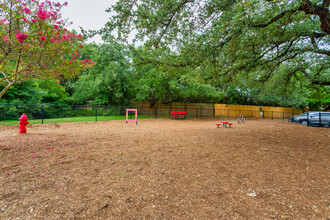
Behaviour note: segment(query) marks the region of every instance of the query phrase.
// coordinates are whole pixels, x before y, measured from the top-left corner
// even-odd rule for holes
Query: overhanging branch
[[[275,22],[286,15],[286,14],[291,13],[292,13],[295,11],[293,10],[287,10],[289,11],[285,11],[278,15],[274,17],[266,23],[260,24],[254,24],[253,27],[259,27],[263,28],[266,27]]]
[[[330,21],[329,0],[323,0],[323,4],[320,6],[314,4],[309,0],[302,0],[302,1],[299,8],[298,9],[299,11],[303,11],[307,14],[317,15],[320,19],[321,23],[321,30],[329,34],[330,34]]]
[[[303,68],[299,68],[295,71],[300,71],[302,73],[309,79],[312,81],[312,84],[317,85],[319,85],[330,86],[330,81],[315,80],[312,76],[307,73],[306,70],[302,69]]]

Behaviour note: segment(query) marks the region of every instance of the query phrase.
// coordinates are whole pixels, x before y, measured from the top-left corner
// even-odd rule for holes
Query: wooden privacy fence
[[[171,103],[167,104],[155,103],[151,109],[149,102],[136,102],[131,104],[139,109],[138,113],[141,115],[153,117],[158,118],[172,118],[171,111],[187,111],[190,118],[201,118],[224,117],[238,117],[241,113],[247,118],[281,118],[286,119],[293,115],[301,114],[304,111],[288,107],[279,107],[263,106],[241,105],[214,104],[196,103]],[[262,108],[262,111],[259,110]]]
[[[242,114],[247,118],[288,118],[293,115],[301,114],[303,111],[298,109],[287,107],[281,107],[263,106],[241,105],[216,104],[214,104],[214,107],[215,117],[237,117],[241,114]]]
[[[213,104],[195,103],[172,103],[166,104],[156,103],[151,109],[150,107],[150,103],[146,102],[140,103],[136,102],[131,104],[139,109],[138,111],[139,115],[149,116],[157,118],[161,117],[164,118],[172,117],[171,112],[172,111],[187,111],[190,118],[197,118],[214,117],[214,108]]]

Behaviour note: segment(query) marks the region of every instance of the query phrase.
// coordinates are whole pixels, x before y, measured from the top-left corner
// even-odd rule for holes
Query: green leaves
[[[258,77],[259,81],[269,80],[277,74],[282,65],[291,65],[304,66],[305,70],[311,73],[315,71],[324,74],[326,69],[313,70],[309,67],[324,61],[329,62],[328,53],[329,35],[321,30],[321,18],[319,14],[312,15],[304,9],[302,1],[284,1],[280,0],[268,1],[249,0],[245,1],[237,1],[227,0],[223,1],[209,0],[203,2],[170,0],[161,2],[154,0],[143,0],[137,1],[119,0],[114,8],[117,12],[112,21],[107,24],[112,30],[116,29],[126,38],[132,29],[136,29],[138,33],[137,40],[145,39],[146,52],[138,51],[142,63],[152,63],[166,67],[170,66],[178,68],[183,67],[213,69],[212,77],[224,81],[232,81],[239,77],[243,77],[253,74],[257,74],[254,78]],[[285,75],[293,78],[290,70]],[[316,7],[320,1],[312,1]],[[129,11],[122,11],[122,7]],[[103,31],[107,31],[106,27]]]
[[[128,104],[129,100],[134,96],[134,88],[132,82],[133,73],[130,68],[129,57],[130,55],[128,50],[122,45],[115,42],[112,38],[106,39],[107,43],[100,45],[91,44],[86,46],[85,54],[81,55],[84,57],[92,57],[97,63],[93,69],[82,75],[74,85],[74,91],[72,99],[72,103],[81,104],[90,101],[94,104],[105,105],[121,105]]]

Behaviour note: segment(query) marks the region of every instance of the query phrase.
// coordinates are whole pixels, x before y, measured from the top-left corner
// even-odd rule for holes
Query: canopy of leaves
[[[107,10],[116,13],[107,24],[103,32],[118,30],[118,38],[125,41],[134,29],[138,30],[134,40],[144,42],[146,53],[140,53],[142,63],[152,63],[167,66],[181,67],[188,66],[194,68],[203,66],[206,72],[214,81],[231,82],[238,82],[241,78],[252,79],[257,83],[269,80],[281,71],[285,71],[278,83],[288,84],[292,79],[307,80],[312,84],[330,85],[329,70],[329,32],[330,20],[329,1],[313,0],[314,1],[304,0],[295,1],[287,0],[247,0],[243,1],[229,0],[205,0],[201,1],[187,0],[139,0],[135,1],[125,0],[119,0],[116,5]]]
[[[152,106],[156,102],[160,102],[165,104],[173,102],[185,102],[196,103],[200,102],[217,103],[223,98],[224,94],[223,92],[218,90],[210,84],[206,84],[202,79],[198,77],[198,73],[182,74],[176,72],[164,71],[155,67],[151,64],[145,64],[145,65],[136,67],[137,75],[136,79],[137,90],[136,99],[140,101],[150,101]],[[195,74],[195,77],[190,75]]]
[[[53,80],[45,80],[33,79],[28,81],[21,83],[16,84],[5,94],[1,100],[2,103],[19,103],[38,104],[45,103],[58,104],[62,104],[67,102],[68,96],[66,92],[65,93],[65,88],[58,83]],[[0,88],[1,90],[1,85]]]
[[[117,43],[110,38],[108,38],[105,44],[99,45],[93,44],[87,45],[85,51],[89,56],[93,56],[93,60],[97,63],[94,68],[89,70],[84,74],[83,73],[73,87],[74,91],[71,101],[77,104],[85,103],[89,101],[93,104],[112,105],[119,105],[127,104],[132,97],[134,97],[134,88],[132,81],[133,74],[131,70],[129,59],[129,51],[124,46]]]

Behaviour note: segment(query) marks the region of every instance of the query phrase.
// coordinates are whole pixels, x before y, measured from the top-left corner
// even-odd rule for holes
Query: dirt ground
[[[234,124],[232,128],[217,128],[215,123],[225,119],[194,120],[154,119],[139,120],[138,126],[133,121],[126,125],[124,121],[89,122],[36,125],[29,126],[27,134],[18,134],[18,126],[0,126],[0,219],[170,219],[330,219],[329,179],[330,128],[310,128],[302,125],[274,120],[247,120],[245,124]]]

